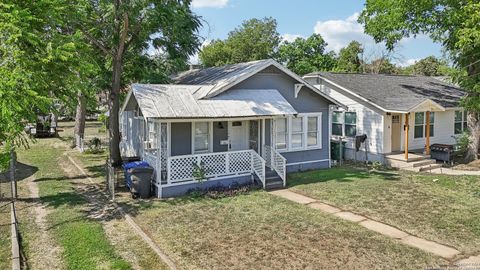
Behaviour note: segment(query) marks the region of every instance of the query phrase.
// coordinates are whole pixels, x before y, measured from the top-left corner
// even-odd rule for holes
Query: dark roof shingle
[[[310,78],[321,77],[345,88],[357,94],[375,104],[388,110],[406,110],[427,99],[431,100],[446,108],[453,107],[458,107],[461,99],[465,94],[465,91],[455,86],[432,77],[422,76],[395,75],[377,74],[360,74],[320,72],[304,75]]]

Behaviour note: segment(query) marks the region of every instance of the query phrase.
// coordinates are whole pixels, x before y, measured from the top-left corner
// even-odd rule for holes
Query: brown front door
[[[392,152],[401,150],[401,115],[399,114],[395,114],[397,115],[392,115],[391,135],[391,150]]]

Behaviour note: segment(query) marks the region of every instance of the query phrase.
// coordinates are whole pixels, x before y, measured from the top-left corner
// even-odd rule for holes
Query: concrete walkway
[[[269,193],[289,200],[298,203],[303,204],[307,206],[335,216],[358,224],[368,229],[397,240],[402,243],[428,252],[449,260],[460,254],[461,253],[457,249],[411,235],[394,227],[348,211],[343,211],[343,210],[321,202],[317,200],[291,191],[287,189],[268,192]]]
[[[474,171],[460,170],[456,170],[448,168],[438,168],[436,169],[426,171],[434,174],[457,175],[463,175],[480,176],[480,171]]]

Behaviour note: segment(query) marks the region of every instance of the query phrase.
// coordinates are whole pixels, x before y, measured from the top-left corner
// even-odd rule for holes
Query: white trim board
[[[291,166],[305,164],[314,163],[318,163],[323,162],[330,161],[330,159],[324,159],[320,160],[316,160],[308,161],[299,162],[291,163],[287,163],[286,166]]]

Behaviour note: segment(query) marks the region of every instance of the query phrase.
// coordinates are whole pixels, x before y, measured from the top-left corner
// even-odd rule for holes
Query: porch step
[[[433,164],[436,164],[436,160],[430,159],[425,159],[427,160],[423,160],[411,162],[408,164],[412,164],[410,165],[415,168],[416,167],[421,167]]]
[[[432,164],[424,166],[418,168],[419,170],[419,172],[429,171],[435,169],[443,167],[443,165],[438,163],[434,163],[436,164]]]
[[[272,178],[268,179],[267,177],[266,181],[266,185],[265,189],[268,191],[278,189],[282,189],[284,188],[283,184],[283,180],[279,178]]]

